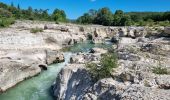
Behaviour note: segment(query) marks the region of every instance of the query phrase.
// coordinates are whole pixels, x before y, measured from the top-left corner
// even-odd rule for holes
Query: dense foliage
[[[117,58],[115,54],[113,53],[105,53],[107,54],[103,54],[102,56],[99,64],[93,63],[87,63],[86,66],[89,70],[90,74],[91,74],[93,79],[95,80],[93,81],[98,81],[99,79],[106,78],[111,76],[111,72],[114,70],[112,69],[118,67],[117,62]]]
[[[83,24],[96,24],[110,26],[127,26],[134,25],[139,26],[150,25],[158,25],[165,26],[170,25],[170,12],[131,12],[125,13],[121,10],[116,10],[115,13],[112,13],[109,8],[103,8],[96,11],[91,9],[88,13],[86,13],[82,16],[77,19],[77,22]]]
[[[82,24],[96,24],[108,26],[128,26],[132,25],[139,26],[145,26],[145,25],[149,26],[158,25],[165,26],[169,26],[170,24],[170,12],[130,12],[126,13],[121,10],[116,10],[113,14],[109,8],[102,8],[98,10],[94,10],[92,9],[90,10],[82,16],[77,19],[76,22]],[[66,15],[64,11],[59,9],[55,9],[52,14],[50,14],[48,13],[48,9],[42,10],[44,9],[33,9],[32,7],[28,7],[28,9],[22,9],[21,10],[20,5],[14,6],[14,4],[8,5],[5,4],[0,2],[0,27],[4,27],[8,26],[13,23],[15,19],[37,20],[51,21],[55,21],[56,23],[61,22],[67,22]],[[69,20],[69,22],[75,22],[75,20]]]
[[[54,10],[53,14],[48,14],[48,9],[42,10],[44,9],[33,9],[32,7],[28,7],[28,9],[22,9],[21,10],[20,5],[16,5],[18,6],[16,8],[12,2],[11,5],[7,5],[3,3],[0,2],[0,27],[4,27],[8,26],[13,23],[14,23],[14,20],[17,19],[35,20],[51,21],[61,22],[65,22],[67,19],[66,20],[66,15],[64,11],[63,10],[59,10],[59,9]]]
[[[66,22],[67,20],[66,19],[66,15],[64,11],[63,10],[55,9],[52,15],[52,18],[57,22]]]
[[[3,27],[7,27],[15,22],[13,18],[0,18],[0,28]]]

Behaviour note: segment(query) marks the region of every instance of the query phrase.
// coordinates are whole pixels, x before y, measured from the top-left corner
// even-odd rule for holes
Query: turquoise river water
[[[92,44],[88,41],[84,43],[80,43],[73,46],[68,49],[70,50],[64,53],[65,58],[65,62],[64,62],[57,64],[53,64],[48,66],[48,70],[43,72],[36,76],[26,80],[20,83],[14,87],[5,92],[1,94],[0,95],[0,100],[53,100],[53,98],[50,94],[50,88],[53,83],[55,80],[59,72],[65,65],[69,63],[69,60],[72,54],[78,52],[85,52],[90,51],[88,50],[94,47],[106,48],[111,46],[108,45],[110,44]]]

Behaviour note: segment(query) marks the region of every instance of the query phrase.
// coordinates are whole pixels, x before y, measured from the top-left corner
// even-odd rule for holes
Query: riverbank
[[[145,48],[148,50],[152,49],[152,45],[148,45],[154,43],[153,50],[159,50],[159,52],[164,48],[166,48],[162,50],[168,52],[169,48],[168,39],[169,39],[170,31],[168,27],[117,27],[90,25],[86,25],[64,24],[56,24],[52,22],[28,21],[15,21],[17,22],[8,28],[0,29],[0,60],[0,92],[3,92],[19,83],[20,82],[30,77],[32,77],[40,73],[41,73],[42,69],[48,69],[47,65],[65,60],[62,52],[60,51],[63,47],[71,45],[91,39],[94,44],[103,43],[106,38],[114,42],[120,42],[121,45],[116,46],[118,50],[118,47],[127,47],[132,44],[136,47],[138,53],[140,47],[142,49]],[[130,58],[121,58],[124,60],[130,60],[132,55],[133,58],[135,54],[129,55],[125,52],[120,49],[120,53],[124,53],[119,55],[125,57],[130,55]],[[155,45],[156,43],[163,44],[163,47],[159,46]],[[149,44],[143,47],[144,44]],[[128,49],[125,48],[126,52]],[[138,57],[133,59],[140,58]],[[153,51],[154,53],[157,51]],[[134,48],[133,47],[128,48]],[[157,64],[159,63],[154,63]]]
[[[53,100],[53,97],[51,93],[50,94],[51,84],[53,84],[55,80],[57,75],[60,71],[60,70],[68,65],[70,61],[70,58],[74,55],[79,52],[88,52],[91,48],[96,47],[109,47],[112,45],[98,44],[91,44],[90,41],[86,41],[86,42],[76,44],[71,47],[69,51],[65,52],[64,51],[64,55],[65,61],[57,64],[53,64],[49,66],[48,65],[48,69],[44,71],[37,76],[31,78],[24,81],[12,88],[8,90],[0,95],[1,100],[9,100],[11,97],[14,100],[49,100]]]
[[[62,68],[69,62],[69,59],[72,54],[73,53],[64,53],[65,61],[57,64],[53,64],[48,66],[48,70],[44,71],[38,75],[29,79],[25,80],[14,87],[8,90],[1,94],[0,95],[1,100],[10,100],[8,99],[17,100],[53,100],[53,99],[50,93],[50,87],[53,83],[57,75],[57,74],[60,70]]]

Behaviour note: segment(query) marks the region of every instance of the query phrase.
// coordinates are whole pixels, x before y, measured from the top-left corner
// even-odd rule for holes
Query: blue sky
[[[84,13],[88,11],[90,9],[98,9],[103,7],[107,7],[111,9],[113,12],[118,9],[120,9],[126,12],[133,11],[170,11],[170,0],[0,0],[2,2],[9,4],[11,4],[12,1],[15,5],[20,4],[20,7],[25,9],[29,7],[27,6],[32,6],[35,10],[35,8],[50,9],[50,13],[56,8],[63,9],[66,13],[68,18],[73,19],[74,19],[80,16]]]

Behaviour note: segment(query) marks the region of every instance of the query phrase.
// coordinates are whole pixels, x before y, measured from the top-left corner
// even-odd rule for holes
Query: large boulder
[[[127,36],[133,38],[142,37],[146,35],[147,33],[145,29],[146,28],[140,27],[130,27],[127,29],[128,33],[127,31]]]
[[[14,86],[18,83],[25,80],[25,79],[36,75],[41,72],[41,68],[38,66],[38,62],[37,64],[28,64],[32,62],[25,63],[20,61],[16,61],[4,60],[1,59],[0,64],[0,92],[3,92],[10,88]]]
[[[127,28],[120,28],[118,33],[120,37],[126,37],[128,35],[127,30]]]
[[[119,84],[111,78],[107,78],[100,80],[93,85],[86,94],[83,95],[83,100],[114,100],[119,99],[119,93],[122,93],[123,91],[124,85],[120,83],[121,84]],[[118,91],[119,90],[121,91]]]
[[[95,95],[96,95],[97,99],[102,100],[116,100],[120,98],[119,96],[123,91],[126,87],[125,86],[123,83],[120,83],[116,81],[111,78],[104,78],[106,79],[102,79],[97,82],[93,85],[91,93]],[[96,99],[91,99],[94,100]]]
[[[84,67],[84,65],[80,64],[71,64],[67,65],[64,69],[63,68],[60,72],[55,83],[52,87],[53,95],[54,95],[56,99],[61,100],[70,100],[68,99],[75,100],[82,100],[80,99],[83,94],[85,94],[85,90],[86,91],[90,88],[93,83],[90,76],[87,71]]]
[[[60,52],[55,50],[54,51],[52,50],[46,50],[46,63],[49,65],[50,64],[62,62],[64,61],[64,57],[63,53]]]

